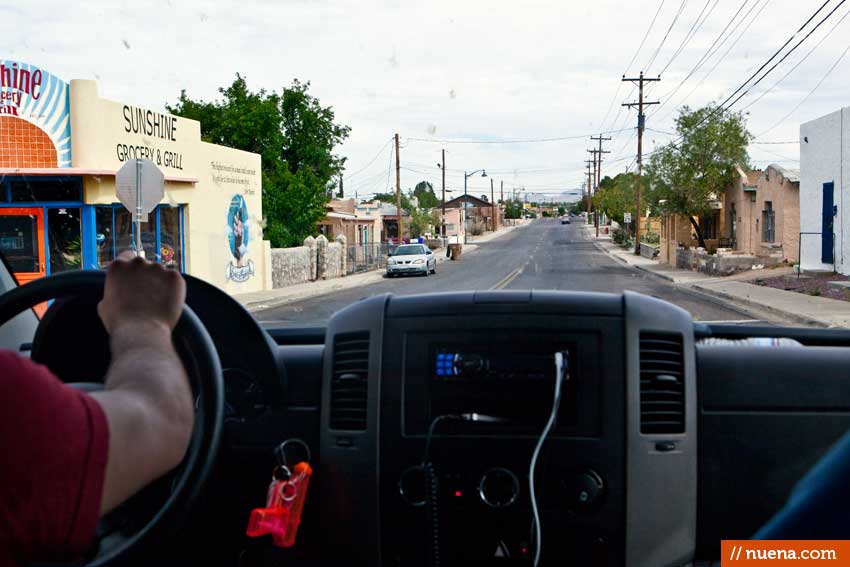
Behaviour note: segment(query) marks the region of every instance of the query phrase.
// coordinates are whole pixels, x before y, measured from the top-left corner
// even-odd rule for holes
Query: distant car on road
[[[388,259],[386,272],[388,277],[392,277],[403,274],[415,274],[427,276],[431,273],[436,274],[436,257],[430,249],[424,244],[408,244],[406,245],[401,245],[393,251]]]
[[[564,216],[566,217],[561,218],[561,224],[571,224],[569,217]]]

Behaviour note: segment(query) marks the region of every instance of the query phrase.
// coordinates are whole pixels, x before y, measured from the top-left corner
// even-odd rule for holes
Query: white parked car
[[[430,273],[436,273],[436,257],[430,249],[423,244],[406,244],[398,247],[391,255],[388,259],[387,266],[387,277],[393,277],[400,274],[418,274],[427,276]]]

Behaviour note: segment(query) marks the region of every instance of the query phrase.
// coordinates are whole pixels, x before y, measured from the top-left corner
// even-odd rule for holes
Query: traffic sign
[[[131,159],[122,166],[116,174],[116,196],[129,212],[133,213],[141,222],[143,216],[153,211],[164,195],[164,175],[151,160],[143,159]]]
[[[624,223],[628,224],[632,222],[631,213],[629,212],[625,212],[624,215]]]

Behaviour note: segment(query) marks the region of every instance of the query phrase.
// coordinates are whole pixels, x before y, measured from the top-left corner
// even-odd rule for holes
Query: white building
[[[800,210],[801,266],[803,270],[834,270],[843,274],[850,274],[850,230],[844,228],[850,225],[850,126],[850,106],[800,125]]]

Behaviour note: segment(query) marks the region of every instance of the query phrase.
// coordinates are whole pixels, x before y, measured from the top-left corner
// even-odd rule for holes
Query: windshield
[[[423,246],[411,245],[404,245],[398,247],[394,253],[394,255],[415,255],[424,254],[427,252]]]
[[[103,7],[66,20],[50,16],[49,43],[28,42],[34,30],[45,31],[42,11],[22,9],[4,35],[15,48],[0,63],[0,250],[21,283],[69,270],[103,268],[123,250],[140,250],[148,258],[210,282],[250,308],[258,320],[281,326],[325,325],[332,313],[365,296],[477,290],[635,291],[675,303],[700,321],[769,324],[818,320],[812,302],[824,313],[846,307],[850,254],[842,254],[850,213],[841,208],[843,157],[835,143],[850,126],[836,113],[846,101],[845,45],[836,30],[845,12],[825,10],[812,20],[808,3],[785,2],[736,12],[737,6],[604,1],[583,12],[569,2],[537,2],[532,8],[474,3],[427,11],[403,2],[375,21],[374,11],[332,0],[310,7],[296,3],[249,3],[235,18],[229,9],[190,1],[169,7],[169,17],[139,9]],[[426,267],[388,273],[389,257],[426,253]],[[135,234],[137,160],[147,164],[140,177],[142,217]],[[813,28],[787,44],[787,23],[800,21]],[[411,22],[431,35],[411,34]],[[228,49],[211,58],[210,48]]]

